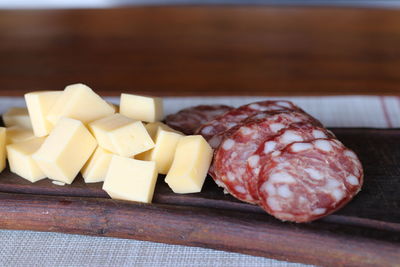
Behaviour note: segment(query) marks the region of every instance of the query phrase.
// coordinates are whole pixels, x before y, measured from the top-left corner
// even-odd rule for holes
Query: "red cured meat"
[[[294,142],[301,142],[310,141],[321,138],[334,138],[334,134],[324,128],[308,123],[295,123],[284,129],[276,135],[266,139],[262,143],[254,153],[247,159],[247,175],[249,178],[245,181],[247,189],[254,199],[259,199],[258,192],[258,177],[261,167],[266,164],[270,154],[279,151],[288,145]]]
[[[181,110],[174,114],[168,115],[165,119],[166,124],[172,128],[182,132],[189,135],[194,134],[196,130],[202,125],[227,112],[234,108],[229,106],[223,105],[200,105],[198,106],[191,107]]]
[[[278,132],[292,124],[301,122],[314,124],[316,120],[304,113],[292,111],[282,111],[280,112],[270,112],[261,119],[257,115],[257,119],[250,118],[241,125],[231,129],[226,135],[223,141],[216,151],[211,175],[219,186],[223,186],[225,190],[240,200],[255,204],[259,201],[250,194],[246,187],[246,181],[248,178],[246,170],[247,159],[256,151],[259,146],[265,139],[277,134]]]
[[[222,136],[224,132],[238,125],[249,117],[256,114],[268,111],[288,110],[293,111],[298,111],[303,112],[302,110],[291,102],[287,101],[279,100],[281,101],[262,101],[245,105],[229,111],[224,114],[217,117],[213,120],[201,126],[196,132],[197,134],[201,134],[210,144],[214,149],[221,143],[216,140],[211,140],[211,138],[217,135]]]
[[[363,181],[363,171],[361,163],[354,152],[348,149],[336,139],[317,139],[310,142],[296,142],[289,145],[279,152],[271,153],[270,157],[260,171],[258,184],[260,204],[268,213],[283,221],[308,222],[327,215],[339,209],[353,198],[360,191]]]

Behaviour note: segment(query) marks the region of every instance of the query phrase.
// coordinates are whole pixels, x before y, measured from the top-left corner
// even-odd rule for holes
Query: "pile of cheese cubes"
[[[128,200],[149,203],[152,199],[158,174],[166,174],[165,181],[175,193],[192,193],[201,191],[212,157],[212,150],[204,138],[198,135],[185,136],[160,122],[163,118],[163,99],[122,93],[119,106],[108,103],[87,86],[83,84],[74,84],[66,87],[64,91],[44,91],[28,93],[25,97],[27,108],[13,108],[3,115],[3,120],[7,128],[0,127],[0,169],[5,169],[6,156],[12,172],[32,182],[38,181],[47,177],[58,184],[71,184],[80,171],[86,183],[103,182],[103,189],[114,199]]]

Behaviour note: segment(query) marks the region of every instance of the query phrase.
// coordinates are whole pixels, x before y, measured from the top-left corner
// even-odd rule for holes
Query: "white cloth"
[[[0,266],[148,266],[155,267],[202,266],[243,266],[247,267],[256,266],[274,266],[278,267],[291,266],[307,266],[297,263],[291,263],[264,258],[193,247],[188,247],[122,239],[61,234],[57,233],[44,233],[28,231],[18,231],[0,230]],[[383,128],[400,127],[400,97],[356,96],[333,96],[331,97],[291,97],[269,98],[267,99],[287,99],[293,101],[318,119],[328,127],[368,127]],[[266,99],[266,97],[178,97],[174,98],[165,98],[165,109],[167,114],[192,105],[221,103],[236,106],[255,101]],[[16,98],[2,97],[0,101],[0,114],[12,106],[24,106],[23,98]],[[117,103],[118,98],[107,98],[112,102]]]

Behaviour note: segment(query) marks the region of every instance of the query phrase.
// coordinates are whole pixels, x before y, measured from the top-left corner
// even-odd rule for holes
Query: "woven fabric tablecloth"
[[[26,231],[16,231],[0,230],[0,266],[118,266],[145,266],[158,267],[197,266],[201,267],[212,266],[242,266],[246,267],[257,266],[307,266],[302,264],[279,261],[269,259],[194,247],[189,247],[113,238],[95,237]],[[318,119],[328,127],[355,127],[396,128],[400,127],[400,97],[358,96],[335,96],[333,97],[284,97],[284,99],[292,100]],[[188,98],[165,98],[165,109],[167,114],[192,105],[220,103],[236,106],[255,101],[266,99],[266,97],[192,97]],[[2,97],[0,101],[0,114],[12,106],[24,106],[23,98],[10,98]],[[118,98],[108,98],[113,102],[118,103]]]

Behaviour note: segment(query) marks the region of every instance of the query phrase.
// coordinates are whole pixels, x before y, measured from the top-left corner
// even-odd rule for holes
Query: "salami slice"
[[[336,139],[317,139],[310,142],[296,142],[289,145],[282,150],[270,154],[270,157],[260,171],[258,185],[261,206],[270,214],[283,221],[308,222],[327,215],[337,210],[351,200],[361,188],[363,181],[363,171],[361,163],[354,152],[348,149]]]
[[[224,114],[217,117],[213,120],[203,125],[198,129],[196,133],[202,135],[208,142],[214,135],[220,135],[224,132],[238,125],[243,121],[249,117],[256,114],[268,111],[286,110],[304,112],[290,101],[278,100],[280,101],[265,101],[257,102],[245,105],[229,111]],[[219,142],[213,141],[209,144],[215,148],[219,145]]]
[[[254,199],[259,199],[258,192],[258,177],[261,167],[266,164],[270,154],[279,151],[288,145],[294,142],[304,142],[322,138],[333,138],[335,137],[333,133],[313,123],[294,123],[281,131],[276,135],[266,139],[262,143],[254,153],[247,159],[247,175],[249,178],[245,180],[246,186],[247,189]]]
[[[256,151],[259,146],[265,139],[277,134],[281,130],[294,123],[302,122],[311,124],[316,122],[313,118],[302,112],[277,111],[269,113],[261,119],[257,115],[257,119],[250,118],[241,125],[232,128],[216,151],[213,163],[212,176],[218,185],[223,185],[228,192],[240,200],[255,204],[259,201],[250,194],[246,187],[246,180],[251,178],[247,176],[246,166],[248,158]]]
[[[182,132],[189,135],[194,133],[200,126],[229,111],[234,108],[229,106],[223,105],[200,105],[198,106],[191,107],[181,110],[174,114],[168,115],[165,119],[166,124],[172,128]]]

